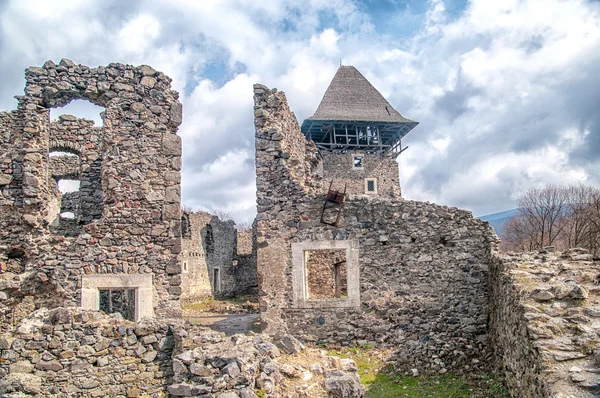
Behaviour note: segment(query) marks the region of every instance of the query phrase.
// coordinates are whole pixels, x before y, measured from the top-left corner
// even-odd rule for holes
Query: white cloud
[[[403,196],[467,207],[479,214],[512,207],[515,197],[528,187],[549,181],[586,181],[599,184],[600,164],[589,151],[600,150],[600,78],[596,71],[600,58],[600,3],[581,0],[470,1],[463,13],[450,19],[441,0],[430,0],[426,15],[411,15],[411,24],[421,19],[422,27],[411,36],[395,37],[388,28],[385,34],[376,33],[380,20],[373,21],[353,0],[309,0],[301,4],[291,0],[260,2],[249,0],[162,0],[158,1],[10,0],[0,7],[0,69],[7,82],[0,87],[0,108],[14,108],[12,97],[23,90],[23,68],[66,57],[91,66],[116,62],[150,65],[170,75],[184,105],[184,121],[180,129],[184,147],[183,191],[185,203],[200,208],[225,210],[241,220],[250,220],[254,211],[252,84],[258,82],[284,90],[300,122],[314,112],[342,57],[344,64],[354,64],[404,116],[421,122],[402,142],[411,148],[400,156]],[[390,23],[403,27],[399,14],[390,14]],[[205,76],[210,67],[218,76]]]

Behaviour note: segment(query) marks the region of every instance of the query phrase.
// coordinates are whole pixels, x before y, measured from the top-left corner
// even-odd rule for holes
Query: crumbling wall
[[[207,262],[205,249],[202,238],[202,232],[210,222],[213,216],[205,212],[184,212],[182,216],[182,257],[181,255],[182,267],[181,282],[182,292],[181,299],[184,304],[196,301],[199,298],[212,296],[212,290]]]
[[[19,324],[14,333],[0,336],[0,348],[3,360],[0,364],[0,393],[23,392],[33,395],[40,394],[46,396],[162,396],[170,382],[173,371],[171,359],[175,345],[173,333],[180,325],[147,319],[139,323],[125,321],[118,315],[107,316],[97,311],[88,311],[77,308],[60,308],[52,310],[40,309]]]
[[[598,280],[600,274],[598,266],[591,255],[582,249],[573,249],[560,253],[548,248],[539,252],[503,255],[495,258],[490,270],[490,340],[499,370],[504,377],[512,396],[543,397],[557,396],[578,397],[597,397],[600,391],[597,375],[600,371],[599,354],[600,306]]]
[[[373,198],[349,195],[345,202],[339,226],[335,227],[320,223],[324,197],[322,181],[313,165],[318,157],[313,145],[304,141],[294,116],[286,105],[284,94],[255,84],[257,195],[258,210],[257,221],[258,261],[261,319],[267,332],[277,334],[285,330],[300,336],[306,341],[338,343],[348,345],[368,343],[398,347],[398,365],[403,369],[416,368],[422,372],[470,371],[488,367],[489,349],[487,342],[488,290],[487,274],[490,258],[497,238],[488,224],[472,217],[470,212],[432,204],[388,198]],[[291,244],[310,241],[329,242],[337,240],[353,240],[359,243],[360,306],[354,307],[332,305],[303,308],[295,306],[293,296],[295,286],[292,270]],[[298,170],[305,170],[303,177]]]
[[[399,175],[398,164],[395,159],[385,155],[361,153],[360,152],[334,153],[330,151],[322,150],[320,153],[323,159],[323,178],[327,185],[333,179],[333,188],[340,191],[346,190],[347,194],[353,194],[358,195],[371,194],[366,192],[365,179],[370,178],[376,178],[377,192],[374,194],[380,197],[401,198],[401,193],[399,179]],[[362,168],[353,168],[353,160],[355,155],[362,155]]]
[[[244,231],[238,231],[237,236],[237,258],[234,262],[234,269],[236,284],[236,294],[257,294],[258,290],[257,270],[256,261],[256,233],[255,224],[252,229]]]
[[[16,111],[2,113],[0,117],[0,162],[3,166],[0,181],[0,264],[6,265],[10,261],[8,253],[15,247],[22,251],[21,262],[28,277],[39,282],[39,291],[46,285],[56,290],[47,294],[54,297],[53,305],[79,306],[81,276],[87,274],[112,274],[151,273],[154,277],[154,304],[156,313],[161,316],[175,316],[179,315],[180,277],[180,192],[181,140],[175,133],[181,121],[181,103],[177,102],[178,94],[170,88],[171,79],[148,66],[137,67],[115,63],[94,68],[62,60],[58,66],[49,60],[43,67],[30,67],[25,71],[26,84],[24,96],[17,97],[19,103]],[[64,235],[50,227],[60,211],[60,199],[49,153],[54,150],[64,150],[76,154],[81,160],[81,187],[79,201],[83,216],[76,219],[77,233]],[[74,99],[84,99],[105,108],[103,127],[92,127],[91,122],[65,115],[57,122],[49,122],[49,109],[65,105]],[[0,303],[0,316],[10,313],[6,300]],[[35,295],[36,306],[40,307],[46,298]],[[18,294],[11,290],[9,300],[19,301]],[[4,275],[5,280],[15,281],[15,275]]]
[[[203,238],[207,255],[208,272],[211,277],[211,283],[214,295],[219,297],[236,295],[237,289],[234,263],[237,251],[237,233],[235,229],[235,223],[231,220],[224,221],[213,215],[211,221],[203,230]],[[215,280],[215,269],[218,269],[218,280]]]

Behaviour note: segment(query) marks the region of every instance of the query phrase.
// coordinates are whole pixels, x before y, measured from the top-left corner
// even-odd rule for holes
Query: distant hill
[[[489,222],[496,232],[496,234],[500,236],[504,227],[505,223],[511,218],[517,214],[517,209],[513,209],[482,216],[479,216],[478,218]]]

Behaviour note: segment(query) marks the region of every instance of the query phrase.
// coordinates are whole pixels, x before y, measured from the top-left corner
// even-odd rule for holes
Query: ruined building
[[[274,335],[289,332],[308,342],[394,347],[397,367],[410,373],[487,372],[494,368],[504,376],[512,397],[593,397],[599,395],[598,367],[600,320],[597,266],[590,255],[575,249],[557,255],[551,247],[541,253],[506,256],[497,253],[498,239],[488,223],[474,218],[468,210],[401,199],[395,159],[402,136],[417,124],[401,117],[353,67],[341,66],[315,114],[300,127],[283,93],[259,84],[254,86],[256,145],[257,211],[257,259],[261,320],[266,331]],[[382,134],[387,122],[394,126]],[[368,179],[378,179],[369,187]]]
[[[478,373],[500,372],[513,397],[595,397],[600,395],[600,274],[596,258],[578,248],[557,254],[551,247],[536,253],[501,255],[496,251],[498,240],[488,223],[474,218],[470,212],[446,206],[401,199],[396,157],[401,151],[401,139],[417,124],[401,116],[354,68],[343,66],[339,70],[316,113],[300,127],[282,92],[258,84],[254,86],[256,141],[257,217],[252,232],[236,233],[234,225],[203,213],[180,213],[181,142],[176,133],[183,111],[168,77],[150,67],[113,64],[92,68],[64,60],[26,69],[25,96],[19,96],[17,109],[0,115],[0,394],[59,396],[188,396],[253,397],[256,388],[264,395],[294,397],[300,387],[310,397],[312,385],[295,386],[292,393],[279,395],[275,388],[287,380],[279,371],[279,349],[294,354],[302,347],[289,333],[306,342],[393,347],[397,368],[409,374]],[[258,285],[263,334],[227,337],[181,320],[180,301],[253,289]],[[315,375],[333,396],[363,397],[355,364],[332,359]],[[104,107],[103,126],[68,115],[49,121],[49,108],[63,106],[73,99],[83,99]],[[63,193],[56,187],[68,182],[71,189]]]
[[[233,220],[222,221],[218,217],[205,212],[183,212],[182,217],[182,267],[181,271],[182,303],[189,303],[203,297],[224,297],[256,292],[257,286],[255,246],[252,239],[252,230],[237,232]]]
[[[400,139],[417,124],[400,115],[353,66],[340,66],[315,115],[305,121],[301,130],[282,93],[260,85],[255,86],[257,202],[257,257],[262,317],[266,330],[276,333],[286,330],[311,342],[391,344],[401,347],[404,365],[439,371],[479,365],[472,362],[473,358],[485,359],[488,354],[486,341],[488,309],[487,294],[487,265],[496,238],[489,226],[465,211],[438,205],[404,200],[399,196],[398,169],[395,159],[400,150]]]
[[[116,63],[93,68],[63,60],[57,65],[48,60],[43,67],[31,67],[26,70],[25,95],[16,97],[19,105],[15,111],[0,113],[0,263],[4,269],[19,277],[21,288],[0,304],[5,310],[4,316],[23,299],[36,307],[79,306],[111,312],[117,310],[133,320],[146,316],[177,316],[179,312],[181,231],[180,196],[181,140],[176,131],[182,120],[182,107],[177,94],[170,86],[171,79],[148,66],[135,67]],[[92,121],[65,115],[57,121],[49,121],[49,109],[63,106],[75,99],[82,99],[103,107],[103,126],[95,126]],[[73,190],[62,195],[57,187],[63,180],[70,180]]]

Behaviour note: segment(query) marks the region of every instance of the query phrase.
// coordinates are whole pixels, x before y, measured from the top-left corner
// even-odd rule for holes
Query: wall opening
[[[377,193],[377,179],[375,178],[368,178],[366,179],[365,180],[365,192],[368,193]]]
[[[59,108],[50,108],[50,121],[56,121],[62,115],[69,115],[94,121],[95,126],[104,126],[102,115],[105,111],[105,108],[94,104],[86,100],[80,99],[75,99],[63,107]]]
[[[351,307],[360,307],[360,280],[359,257],[359,242],[355,240],[334,240],[330,241],[309,241],[292,243],[292,275],[293,305],[297,308]]]
[[[364,156],[365,155],[355,154],[354,154],[352,158],[353,160],[353,169],[363,169],[364,167],[364,162],[363,164]]]
[[[124,319],[135,321],[135,289],[99,289],[99,310],[103,311],[107,314],[120,313]]]
[[[187,273],[188,271],[188,264],[187,262],[183,262],[182,267],[182,273]]]
[[[221,289],[221,281],[220,268],[214,268],[213,271],[213,289],[215,294],[216,294],[220,293]]]
[[[348,298],[348,293],[346,255],[346,249],[331,249],[329,250],[308,250],[304,252],[305,256],[307,295],[308,300],[334,298]]]
[[[206,226],[204,240],[205,249],[205,253],[210,254],[214,253],[214,239],[212,226],[210,224]]]
[[[124,318],[138,321],[144,317],[154,317],[153,292],[153,277],[149,274],[90,274],[81,276],[81,307],[85,309],[94,310],[100,310],[110,313],[118,312],[122,314]]]

